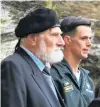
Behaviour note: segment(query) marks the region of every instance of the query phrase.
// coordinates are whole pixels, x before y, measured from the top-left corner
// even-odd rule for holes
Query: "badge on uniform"
[[[65,83],[64,84],[64,91],[67,92],[74,90],[73,89],[73,88],[72,84],[71,84],[67,82]]]

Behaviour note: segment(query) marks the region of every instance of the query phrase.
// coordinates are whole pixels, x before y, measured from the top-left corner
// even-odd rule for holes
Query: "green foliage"
[[[53,0],[46,0],[48,1],[44,1],[42,5],[47,8],[53,9],[55,11],[58,17],[57,7]]]
[[[5,24],[9,21],[8,20],[4,19],[1,19],[1,24]]]
[[[54,6],[53,4],[53,0],[46,0],[48,1],[44,1],[43,4],[45,7],[55,10],[56,8],[55,4]]]

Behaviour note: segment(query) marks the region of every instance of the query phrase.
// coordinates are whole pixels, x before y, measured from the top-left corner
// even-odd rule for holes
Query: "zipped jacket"
[[[94,98],[94,85],[92,80],[89,76],[89,71],[84,69],[81,67],[79,67],[80,75],[79,82],[77,82],[77,80],[75,76],[72,72],[72,70],[68,63],[64,60],[63,61],[59,63],[52,66],[51,70],[51,74],[54,80],[61,95],[65,103],[66,103],[67,107],[88,107],[88,106],[90,103]]]

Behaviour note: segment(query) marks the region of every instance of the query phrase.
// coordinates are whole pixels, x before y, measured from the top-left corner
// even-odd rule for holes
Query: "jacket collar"
[[[33,72],[37,70],[40,71],[40,70],[37,66],[36,64],[32,59],[27,53],[28,52],[24,52],[26,51],[20,47],[16,49],[15,52],[16,53],[20,55],[22,56],[20,57],[23,57],[30,66],[32,69],[33,74],[38,74],[35,72]],[[32,66],[35,65],[37,67]]]
[[[67,75],[73,75],[72,69],[71,68],[67,61],[66,61],[64,58],[61,62],[53,66],[57,69],[58,67],[60,72],[58,73],[62,76]],[[78,70],[79,69],[81,73],[88,75],[90,73],[88,72],[90,71],[86,70],[80,66],[79,66]]]

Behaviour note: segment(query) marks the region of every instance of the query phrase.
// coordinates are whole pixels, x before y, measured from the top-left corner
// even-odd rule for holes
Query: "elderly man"
[[[67,106],[68,107],[88,107],[88,104],[93,100],[94,96],[94,87],[92,79],[89,76],[89,71],[86,70],[81,67],[80,64],[81,60],[86,59],[88,56],[88,52],[91,45],[91,38],[93,34],[92,33],[91,24],[88,19],[80,17],[72,16],[67,16],[69,17],[65,17],[61,24],[61,29],[63,32],[62,36],[64,40],[65,44],[64,49],[64,59],[63,61],[59,63],[54,65],[52,69],[53,71],[51,72],[53,77],[64,100]]]
[[[61,50],[62,46],[64,46],[64,42],[61,36],[61,33],[59,21],[57,18],[56,14],[53,10],[46,8],[40,8],[27,14],[25,17],[20,20],[15,30],[16,35],[19,39],[18,43],[16,46],[14,54],[6,58],[2,61],[1,70],[1,80],[2,86],[1,91],[2,103],[2,107],[65,107],[60,95],[53,83],[51,79],[52,79],[50,75],[45,72],[49,72],[44,68],[50,67],[51,64],[61,61],[63,58],[63,54]]]

